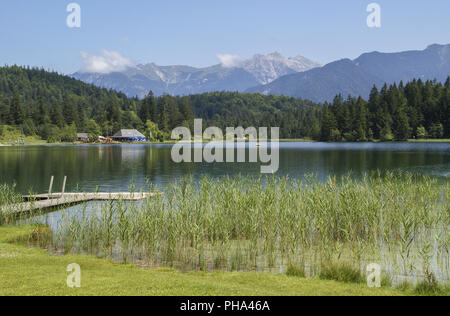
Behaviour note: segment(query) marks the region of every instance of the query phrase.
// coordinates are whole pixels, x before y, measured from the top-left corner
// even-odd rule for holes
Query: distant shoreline
[[[93,146],[112,145],[141,145],[145,144],[147,145],[170,144],[176,144],[176,141],[152,142],[139,142],[121,143],[117,142],[109,143],[89,143],[73,142],[75,143],[66,142],[48,143],[44,141],[32,140],[34,141],[26,142],[24,144],[10,143],[0,143],[0,147],[14,147],[49,146],[47,147],[56,146],[84,146],[89,145]],[[405,141],[399,141],[383,142],[379,141],[355,142],[324,142],[316,141],[309,139],[280,139],[279,142],[282,143],[326,143],[330,144],[369,143],[375,143],[373,144],[382,143],[387,144],[391,143],[395,144],[396,143],[450,143],[450,139],[424,139],[416,140],[412,139]],[[205,140],[200,143],[208,143],[213,141]],[[189,142],[183,142],[186,143],[194,143],[194,141]],[[241,140],[240,142],[249,142],[247,141]],[[225,140],[224,143],[228,143]]]

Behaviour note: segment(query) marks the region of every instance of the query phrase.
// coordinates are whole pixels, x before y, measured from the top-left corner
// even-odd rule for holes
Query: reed
[[[338,179],[333,177],[322,183],[312,176],[302,180],[294,180],[287,178],[203,178],[197,183],[191,178],[185,178],[167,187],[162,195],[151,198],[142,203],[105,203],[98,209],[75,215],[67,214],[60,220],[52,247],[65,252],[87,253],[152,267],[168,266],[183,270],[270,271],[341,279],[354,282],[362,281],[368,263],[380,263],[388,279],[398,284],[406,279],[420,281],[429,280],[431,276],[444,283],[449,281],[450,183],[423,176],[387,173],[383,175],[375,174],[356,180],[349,176]]]
[[[11,208],[9,206],[15,203],[18,203],[22,201],[22,197],[15,192],[15,185],[9,186],[4,184],[0,184],[0,225],[3,225],[15,222],[15,218]]]

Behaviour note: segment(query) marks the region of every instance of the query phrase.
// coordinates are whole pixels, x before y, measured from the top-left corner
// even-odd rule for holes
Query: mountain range
[[[268,84],[255,87],[247,90],[246,92],[280,95],[305,98],[318,102],[331,101],[336,94],[341,94],[345,97],[349,95],[367,98],[373,85],[381,86],[385,83],[405,82],[415,79],[445,81],[450,74],[450,45],[440,45],[434,44],[421,51],[408,51],[397,53],[385,53],[375,52],[363,54],[355,60],[345,59],[330,63],[322,67],[299,73],[284,76]]]
[[[238,61],[232,65],[221,64],[205,68],[197,68],[186,66],[159,66],[154,63],[129,67],[125,71],[106,74],[79,72],[71,75],[75,78],[91,84],[124,92],[129,96],[144,97],[151,89],[157,96],[166,93],[174,95],[185,95],[216,91],[232,91],[292,96],[319,102],[330,101],[338,94],[368,97],[371,89],[374,85],[380,86],[385,83],[404,82],[414,79],[445,81],[450,74],[450,45],[441,45],[435,44],[429,46],[424,50],[408,51],[396,53],[373,52],[364,54],[354,60],[342,59],[323,66],[302,56],[287,59],[277,52],[267,55],[255,55],[252,59]]]
[[[234,91],[243,92],[252,87],[269,83],[285,75],[306,71],[322,65],[301,56],[286,58],[277,52],[267,55],[256,55],[252,58],[247,60],[239,60],[230,65],[220,64],[204,68],[198,68],[187,66],[159,66],[153,63],[147,64],[142,64],[132,67],[127,67],[124,71],[105,74],[98,73],[78,72],[71,76],[76,79],[105,88],[109,88],[121,91],[131,97],[135,96],[144,97],[151,89],[155,95],[161,95],[165,93],[176,95],[185,95],[216,91]]]

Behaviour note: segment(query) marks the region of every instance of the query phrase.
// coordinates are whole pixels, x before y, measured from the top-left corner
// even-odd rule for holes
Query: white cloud
[[[243,60],[240,56],[236,55],[228,54],[217,54],[216,56],[220,61],[223,67],[225,67],[230,68],[239,66],[242,62]]]
[[[116,51],[102,50],[102,55],[92,55],[85,52],[81,52],[81,56],[83,61],[83,65],[82,72],[95,73],[107,74],[113,72],[120,72],[124,70],[128,67],[134,66],[134,62],[132,60],[125,57],[120,53]]]

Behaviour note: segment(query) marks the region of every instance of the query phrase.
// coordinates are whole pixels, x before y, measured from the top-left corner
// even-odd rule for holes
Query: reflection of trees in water
[[[177,177],[188,174],[192,174],[196,169],[194,164],[190,163],[185,163],[177,164],[172,161],[171,152],[171,146],[163,146],[159,147],[146,147],[146,158],[144,161],[143,172],[148,180],[158,184],[168,182],[172,182]]]
[[[64,175],[68,176],[67,190],[75,190],[78,183],[80,190],[94,190],[97,185],[106,190],[126,190],[133,179],[137,189],[144,188],[147,180],[155,184],[162,185],[170,183],[184,175],[193,175],[195,179],[204,174],[213,176],[259,174],[259,164],[242,163],[238,164],[222,163],[218,164],[196,163],[174,163],[171,158],[171,145],[128,145],[82,146],[24,147],[0,148],[0,183],[17,183],[17,190],[26,194],[30,188],[35,193],[44,193],[48,187],[50,176],[55,175],[54,188],[60,189]],[[287,145],[280,144],[280,169],[277,175],[295,178],[313,173],[321,179],[329,175],[342,175],[351,171],[355,174],[378,170],[407,170],[415,172],[427,172],[434,175],[433,168],[437,166],[443,166],[439,172],[444,174],[450,163],[449,146],[444,144],[438,145],[422,144],[375,144],[337,145],[333,144]]]

